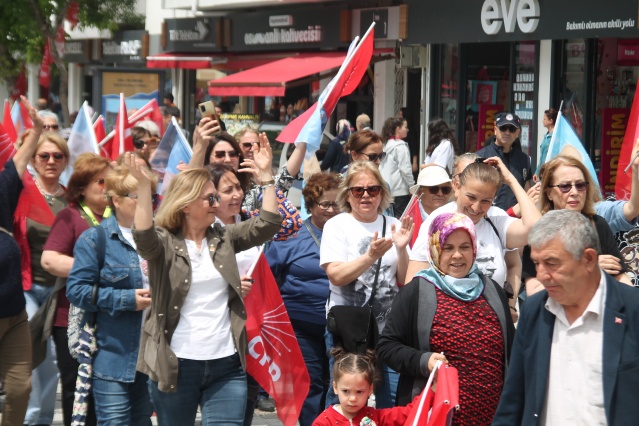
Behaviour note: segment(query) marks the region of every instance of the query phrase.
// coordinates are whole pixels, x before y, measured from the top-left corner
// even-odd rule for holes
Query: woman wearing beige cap
[[[451,179],[445,169],[438,165],[431,164],[426,166],[420,172],[417,179],[417,184],[410,187],[408,191],[412,194],[418,193],[417,195],[420,199],[420,213],[424,222],[434,210],[446,204],[449,200],[452,190]],[[417,228],[414,232],[418,232]]]

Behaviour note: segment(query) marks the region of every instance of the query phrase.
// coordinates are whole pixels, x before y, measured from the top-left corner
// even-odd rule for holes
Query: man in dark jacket
[[[530,157],[522,151],[520,142],[518,139],[521,129],[520,119],[516,114],[508,113],[500,113],[495,117],[494,131],[495,135],[486,141],[483,148],[477,151],[478,156],[486,158],[498,156],[506,166],[517,179],[521,186],[528,190],[530,179],[532,179],[532,170]],[[505,210],[518,203],[511,189],[506,185],[502,184],[494,201],[495,205]]]

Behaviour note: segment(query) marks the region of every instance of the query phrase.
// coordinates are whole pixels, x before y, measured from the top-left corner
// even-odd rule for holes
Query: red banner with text
[[[604,198],[615,194],[615,187],[618,171],[618,166],[621,149],[630,113],[630,109],[626,108],[607,108],[603,110],[602,119],[602,136],[601,159],[599,177],[600,183]]]
[[[498,113],[503,111],[503,105],[491,104],[479,104],[478,123],[478,131],[477,150],[478,150],[484,147],[484,142],[491,137],[494,136],[494,129],[495,115]]]

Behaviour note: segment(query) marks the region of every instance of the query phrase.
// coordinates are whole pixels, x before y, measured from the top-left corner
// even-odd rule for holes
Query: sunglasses
[[[46,125],[46,124],[42,126],[43,130],[57,130],[59,129],[59,125]]]
[[[429,193],[433,195],[437,195],[441,189],[442,194],[445,195],[449,195],[452,191],[452,187],[450,186],[432,186],[430,187],[426,187],[424,188],[428,188]]]
[[[373,153],[369,154],[361,152],[357,152],[360,154],[365,155],[368,159],[368,160],[372,162],[376,162],[379,159],[381,161],[386,157],[386,153],[384,152],[380,153],[382,154],[377,154]]]
[[[159,204],[159,194],[155,193],[153,194],[152,195],[152,202],[154,206]],[[139,197],[139,195],[137,194],[126,194],[126,197],[137,200]]]
[[[241,145],[244,149],[248,149],[247,150],[252,148],[253,144],[260,143],[258,142],[246,142],[241,144]]]
[[[573,184],[571,183],[570,183],[554,185],[549,185],[549,187],[555,187],[559,189],[561,193],[569,193],[574,185],[575,189],[579,192],[585,192],[587,188],[589,183],[587,182],[577,182]]]
[[[226,157],[227,156],[230,158],[235,158],[239,157],[239,153],[235,151],[214,151],[214,157],[217,159],[222,159]]]
[[[501,132],[505,132],[507,131],[510,133],[514,133],[518,130],[517,127],[516,127],[512,125],[503,125],[505,126],[500,126],[499,129]]]
[[[57,162],[62,160],[65,158],[64,154],[57,152],[53,153],[49,153],[45,152],[44,153],[40,153],[36,155],[43,161],[47,162],[52,157]]]
[[[202,198],[203,200],[208,201],[210,207],[213,207],[216,203],[219,204],[221,199],[219,195],[215,195],[211,194]]]
[[[321,209],[326,211],[330,209],[328,208],[332,208],[335,211],[339,211],[339,207],[337,203],[333,202],[334,203],[328,202],[322,202],[320,203],[316,203],[320,208]]]
[[[376,186],[362,187],[350,187],[348,188],[352,195],[356,198],[362,198],[366,191],[370,197],[375,197],[379,195],[381,191],[381,185],[374,185]]]

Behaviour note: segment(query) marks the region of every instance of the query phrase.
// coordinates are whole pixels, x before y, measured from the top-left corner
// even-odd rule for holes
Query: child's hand
[[[375,424],[377,423],[373,421],[368,417],[364,417],[360,422],[360,426],[378,426]]]

